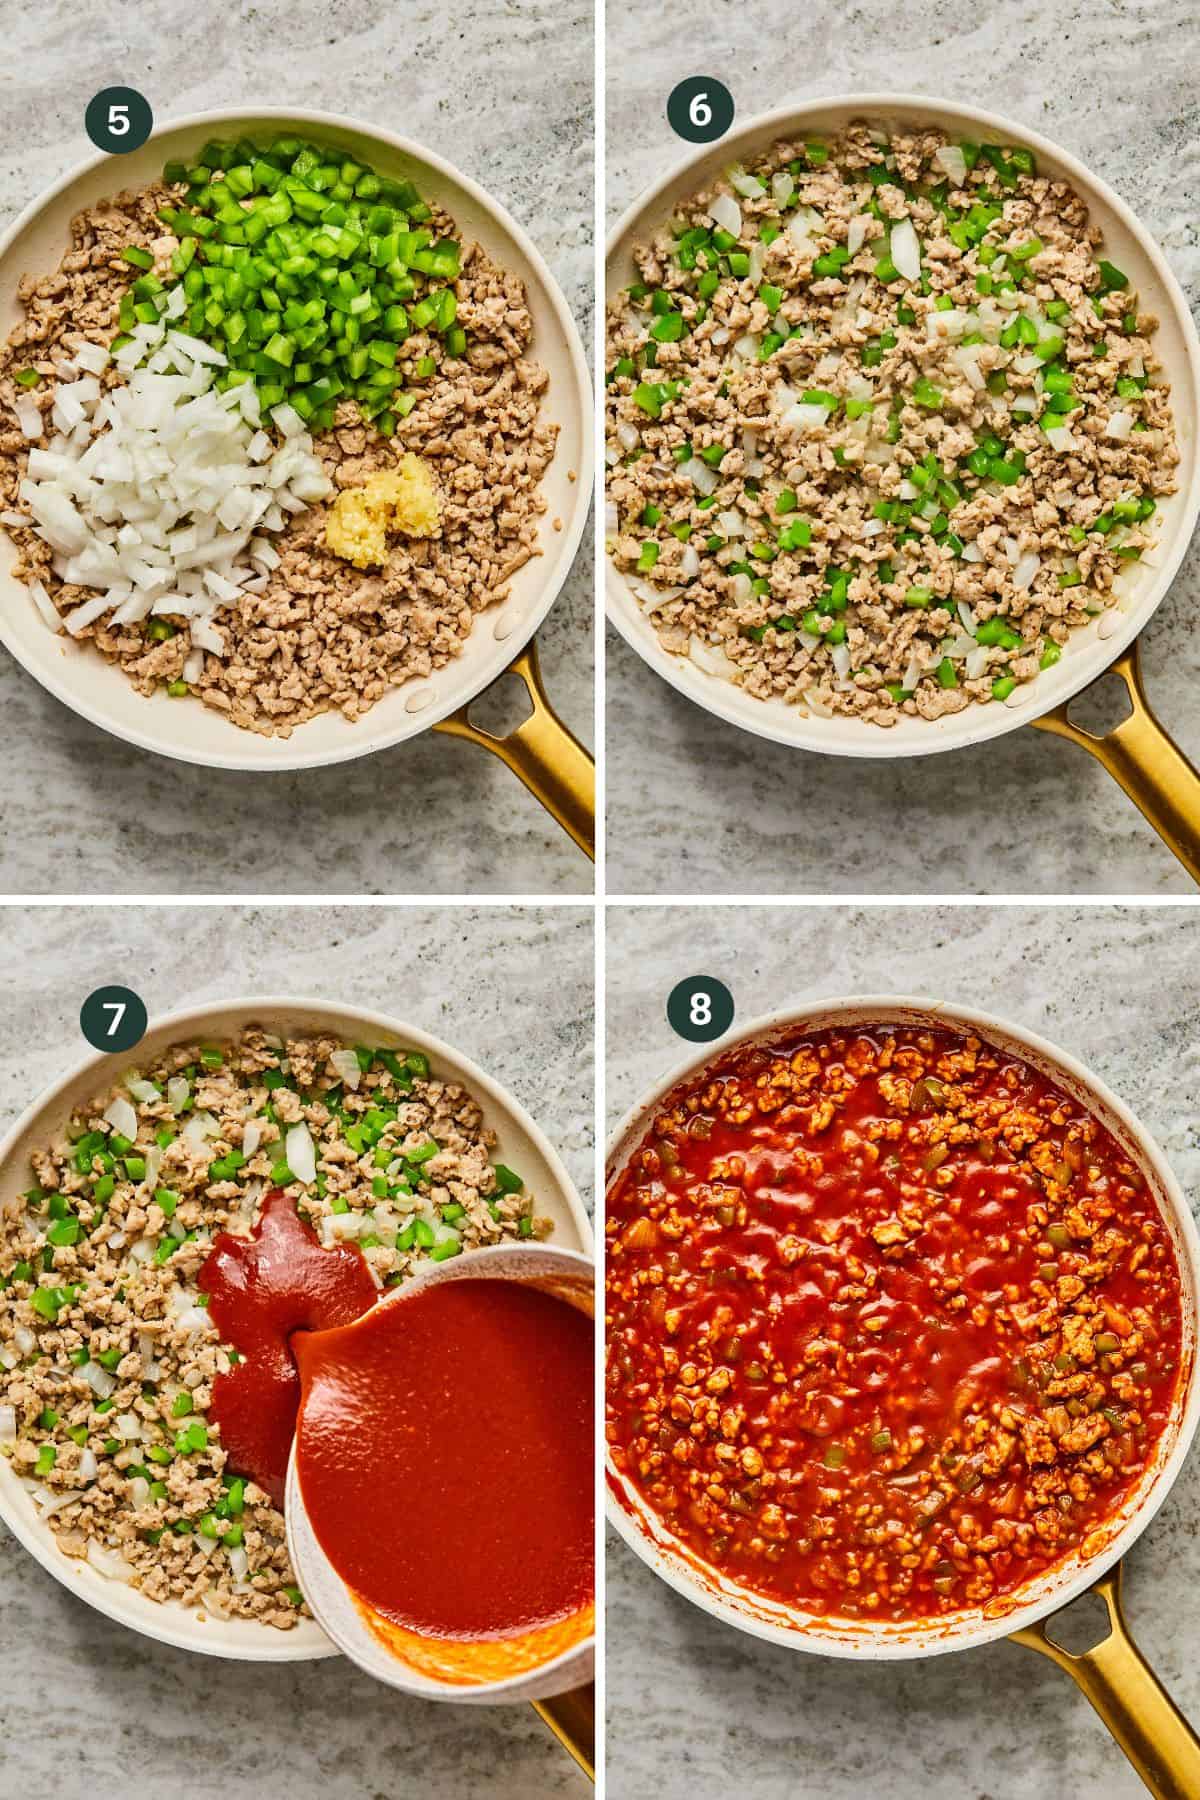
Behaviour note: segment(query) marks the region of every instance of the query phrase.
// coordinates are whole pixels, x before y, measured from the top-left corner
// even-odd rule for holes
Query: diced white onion
[[[1028,590],[1041,567],[1041,557],[1033,552],[1025,552],[1019,558],[1014,567],[1012,576],[1014,587],[1020,590]]]
[[[950,351],[950,358],[963,373],[969,385],[978,392],[986,386],[985,378],[979,365],[978,353],[982,346],[969,346],[957,345]]]
[[[735,238],[740,238],[742,227],[742,216],[740,207],[732,195],[720,194],[715,196],[708,209],[710,218],[718,228],[728,232]]]
[[[1075,446],[1075,440],[1068,424],[1047,429],[1044,434],[1049,445],[1056,453],[1061,454],[1069,453]]]
[[[788,170],[779,170],[772,175],[771,188],[773,198],[777,206],[781,209],[787,206],[795,190],[795,183],[794,178]]]
[[[852,258],[859,250],[866,239],[867,231],[871,221],[869,215],[857,215],[850,220],[847,235],[847,248]]]
[[[153,1104],[161,1097],[156,1087],[146,1079],[135,1076],[126,1079],[126,1085],[135,1100],[144,1104]]]
[[[956,187],[960,187],[965,183],[967,172],[966,163],[963,151],[958,145],[945,144],[938,147],[934,154],[934,160],[947,175]]]
[[[90,1361],[81,1368],[82,1376],[99,1400],[108,1399],[118,1385],[114,1376],[95,1361]]]
[[[717,472],[698,458],[694,457],[680,465],[680,472],[687,477],[697,491],[704,497],[711,495],[719,485],[720,478]]]
[[[285,433],[282,446],[265,461],[250,455],[260,402],[249,383],[221,395],[213,386],[213,370],[227,361],[222,354],[177,331],[165,335],[162,324],[137,326],[114,360],[126,382],[102,394],[97,375],[110,360],[103,345],[83,345],[76,355],[89,372],[57,387],[52,420],[63,435],[33,454],[19,494],[37,534],[67,563],[55,571],[70,584],[101,591],[70,612],[66,629],[77,636],[111,607],[116,624],[134,622],[151,607],[199,618],[242,599],[252,575],[238,560],[253,536],[283,528],[287,515],[332,492],[303,422],[289,405],[275,408],[275,425]],[[36,405],[29,397],[17,406],[33,404],[21,427],[30,438],[42,435]],[[224,640],[202,646],[223,654]]]
[[[34,580],[29,583],[29,590],[36,608],[43,620],[51,631],[59,634],[64,628],[64,620],[52,601],[48,592],[40,580]]]
[[[684,547],[680,564],[680,572],[685,580],[693,580],[699,575],[701,566],[698,553],[693,544],[689,543]]]
[[[190,1094],[190,1084],[184,1076],[178,1075],[169,1078],[166,1091],[167,1100],[172,1112],[177,1114],[182,1111],[187,1104]]]
[[[13,1444],[17,1438],[16,1409],[11,1405],[0,1405],[0,1444]]]
[[[720,647],[710,645],[693,633],[690,642],[688,654],[691,661],[704,672],[715,676],[728,677],[734,673],[735,666]]]
[[[977,624],[975,615],[972,608],[965,602],[959,601],[957,605],[957,613],[964,630],[970,634],[974,634]]]
[[[782,429],[796,435],[805,435],[824,426],[829,416],[829,409],[824,406],[811,403],[797,402],[782,415],[779,422]]]
[[[845,679],[849,674],[851,666],[851,654],[848,644],[840,643],[832,646],[831,651],[831,658],[835,671],[839,678]]]
[[[811,226],[804,209],[799,209],[788,222],[787,232],[797,250],[803,253],[815,252]]]
[[[28,1356],[36,1349],[37,1341],[35,1334],[29,1327],[23,1324],[18,1324],[14,1326],[13,1336],[15,1347],[21,1356]]]
[[[290,1127],[285,1137],[285,1158],[289,1168],[299,1181],[309,1185],[316,1180],[315,1148],[307,1123],[301,1122]]]
[[[38,1501],[40,1515],[44,1519],[85,1497],[80,1490],[75,1490],[53,1494],[43,1489],[37,1491],[44,1497]],[[35,1500],[38,1500],[38,1494],[34,1494]]]
[[[939,338],[953,340],[961,338],[970,328],[972,321],[969,312],[953,308],[939,311],[935,309],[926,315],[926,334],[929,339],[934,340]],[[980,345],[967,347],[977,349]]]
[[[131,1102],[122,1095],[118,1095],[110,1103],[103,1116],[115,1132],[131,1140],[135,1140],[138,1132],[138,1116]]]
[[[104,1547],[96,1539],[90,1538],[87,1547],[87,1561],[99,1573],[109,1578],[127,1582],[131,1581],[135,1572],[131,1565],[119,1554]]]
[[[919,242],[911,219],[905,218],[893,224],[890,240],[890,251],[891,259],[901,276],[910,281],[919,281],[921,270],[921,256]]]
[[[983,675],[988,665],[990,657],[990,649],[986,646],[980,646],[969,653],[965,660],[965,672],[968,679],[977,679]]]
[[[107,594],[101,594],[71,611],[65,618],[66,629],[71,635],[76,636],[93,623],[112,605]]]
[[[94,375],[98,375],[106,369],[110,361],[110,352],[104,345],[93,343],[84,343],[75,351],[75,359],[78,365]]]
[[[362,1072],[355,1051],[342,1048],[332,1052],[329,1060],[344,1085],[352,1090],[357,1090],[360,1085]]]
[[[36,402],[27,396],[17,399],[14,408],[22,434],[27,439],[35,439],[41,436],[43,429],[42,414]]]
[[[256,1118],[247,1122],[243,1130],[242,1147],[242,1153],[248,1158],[252,1157],[257,1151],[262,1139],[262,1125]]]
[[[1110,415],[1104,431],[1105,437],[1117,441],[1125,441],[1130,435],[1135,421],[1132,413],[1125,411],[1119,411]]]

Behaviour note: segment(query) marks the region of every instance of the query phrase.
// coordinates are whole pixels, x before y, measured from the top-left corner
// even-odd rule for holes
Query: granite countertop
[[[2,1792],[29,1800],[121,1800],[150,1793],[213,1800],[251,1792],[265,1800],[352,1800],[417,1793],[432,1800],[582,1800],[587,1783],[528,1706],[485,1708],[424,1704],[382,1687],[341,1659],[286,1665],[242,1665],[162,1647],[103,1618],[57,1583],[0,1527],[0,1733],[4,1739]],[[79,1003],[94,987],[118,980],[140,991],[152,1015],[240,993],[288,992],[378,1008],[431,1030],[476,1060],[528,1108],[560,1151],[582,1195],[590,1195],[592,1166],[592,920],[588,909],[173,908],[7,909],[0,915],[0,951],[7,974],[6,1003],[0,1018],[0,1118],[4,1129],[47,1084],[88,1052],[77,1024]],[[542,979],[551,957],[556,971],[552,989]]]
[[[855,1800],[879,1790],[896,1800],[1044,1800],[1051,1795],[1086,1793],[1108,1800],[1144,1800],[1144,1789],[1067,1675],[1007,1642],[952,1656],[882,1666],[812,1658],[757,1641],[711,1619],[658,1580],[610,1530],[607,1581],[609,1781],[614,1800],[721,1800],[733,1792],[764,1800]],[[953,910],[765,907],[612,909],[608,923],[607,1108],[613,1121],[687,1051],[665,1022],[663,1000],[677,979],[703,971],[730,985],[742,1020],[820,995],[909,992],[977,1005],[1046,1035],[1085,1062],[1129,1104],[1162,1146],[1193,1205],[1200,1191],[1196,1019],[1200,1004],[1200,926],[1192,909],[968,907]],[[1200,1503],[1200,1453],[1194,1451],[1163,1508],[1127,1559],[1126,1614],[1146,1656],[1194,1724],[1200,1727],[1200,1675],[1192,1649],[1200,1626],[1200,1553],[1194,1525]]]
[[[635,893],[1179,893],[1192,891],[1186,874],[1111,780],[1078,748],[1028,729],[951,755],[877,763],[816,756],[761,740],[713,717],[668,687],[609,629],[607,651],[609,891]],[[742,120],[792,101],[859,90],[925,93],[975,103],[1025,123],[1066,147],[1110,183],[1154,233],[1194,303],[1200,296],[1200,263],[1194,210],[1196,105],[1191,73],[1200,44],[1200,21],[1188,0],[1133,0],[1116,11],[1104,0],[1075,0],[1051,10],[1027,0],[999,0],[976,15],[947,0],[920,0],[900,14],[884,0],[815,0],[799,14],[789,0],[683,0],[656,13],[625,3],[608,5],[607,198],[612,219],[687,149],[665,122],[666,95],[687,74],[714,74],[731,88]],[[1200,762],[1200,725],[1194,699],[1200,667],[1200,553],[1196,545],[1142,638],[1147,688],[1163,722],[1193,759]]]
[[[449,8],[424,1],[346,0],[335,7],[309,0],[224,6],[205,0],[157,0],[116,11],[51,0],[6,19],[6,52],[0,72],[0,226],[93,149],[82,130],[85,104],[102,85],[127,84],[147,95],[159,120],[242,103],[300,105],[357,116],[423,142],[479,181],[527,228],[562,286],[586,340],[592,309],[592,13],[587,0],[476,0]],[[264,777],[198,768],[153,757],[87,723],[53,698],[0,649],[0,707],[7,721],[6,827],[0,888],[17,893],[587,893],[593,883],[587,860],[509,772],[475,746],[429,733],[379,754],[335,767]],[[567,724],[590,745],[593,719],[593,613],[590,551],[585,545],[538,638],[548,691]],[[277,853],[285,818],[300,848],[283,858]],[[270,847],[259,868],[246,848],[260,842]]]

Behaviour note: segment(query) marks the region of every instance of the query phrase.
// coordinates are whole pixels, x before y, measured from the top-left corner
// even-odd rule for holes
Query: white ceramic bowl
[[[821,99],[756,117],[720,142],[688,156],[638,199],[617,224],[609,238],[606,286],[610,302],[635,278],[632,250],[664,225],[678,206],[737,162],[744,162],[779,139],[833,134],[859,118],[885,126],[941,125],[953,136],[1029,147],[1043,172],[1071,182],[1104,232],[1105,255],[1127,272],[1144,308],[1160,318],[1154,345],[1168,375],[1181,460],[1177,473],[1179,491],[1163,503],[1159,546],[1124,588],[1129,597],[1114,634],[1101,639],[1098,620],[1075,633],[1059,664],[1016,689],[1010,703],[977,704],[933,721],[905,717],[887,730],[850,717],[809,717],[780,701],[762,701],[664,649],[625,579],[606,558],[607,615],[632,648],[673,687],[714,714],[759,736],[813,751],[855,757],[892,758],[935,753],[990,739],[1046,713],[1094,681],[1135,638],[1171,585],[1200,513],[1200,456],[1197,449],[1197,422],[1200,417],[1200,345],[1185,297],[1157,245],[1117,194],[1067,152],[1025,127],[983,110],[943,100],[910,95],[864,94]]]
[[[581,1686],[593,1678],[595,1641],[592,1633],[529,1672],[468,1686],[439,1680],[400,1661],[371,1629],[352,1594],[326,1556],[307,1517],[294,1446],[288,1469],[285,1512],[288,1543],[293,1565],[314,1614],[336,1644],[362,1668],[377,1679],[419,1698],[478,1705],[546,1700]],[[541,1243],[488,1247],[440,1264],[427,1264],[409,1283],[380,1300],[380,1307],[402,1303],[417,1288],[464,1280],[509,1280],[549,1290],[594,1317],[594,1264],[576,1251]],[[539,1554],[534,1542],[529,1555]]]
[[[30,1152],[49,1143],[65,1126],[74,1107],[92,1098],[124,1071],[173,1044],[193,1037],[224,1040],[254,1022],[288,1035],[317,1031],[343,1036],[348,1043],[364,1041],[424,1051],[435,1073],[462,1084],[478,1099],[497,1138],[500,1158],[520,1170],[537,1200],[538,1214],[554,1221],[550,1243],[565,1250],[590,1252],[591,1230],[587,1215],[559,1156],[523,1107],[473,1062],[437,1038],[378,1013],[317,1000],[270,996],[241,998],[171,1014],[151,1026],[138,1048],[121,1057],[94,1053],[76,1065],[28,1107],[0,1143],[0,1209],[12,1204],[28,1185]],[[316,1622],[305,1620],[288,1633],[247,1620],[221,1621],[174,1603],[160,1603],[60,1552],[50,1526],[40,1521],[31,1500],[6,1459],[0,1457],[0,1518],[38,1562],[74,1594],[107,1616],[158,1641],[192,1651],[251,1661],[294,1662],[338,1653]]]
[[[167,159],[191,160],[210,137],[267,137],[291,132],[345,147],[387,176],[412,179],[425,198],[445,208],[463,236],[478,242],[497,264],[523,279],[534,326],[532,355],[549,373],[542,415],[560,426],[558,449],[541,485],[547,504],[538,532],[541,550],[514,578],[508,600],[478,616],[462,652],[436,673],[391,690],[354,724],[336,712],[320,715],[281,740],[240,729],[200,701],[141,695],[93,648],[47,630],[24,586],[13,578],[14,546],[0,531],[0,640],[44,687],[90,721],[146,750],[207,766],[260,770],[300,769],[351,759],[410,739],[467,703],[500,674],[541,622],[565,581],[583,532],[591,496],[591,390],[584,350],[560,289],[526,232],[481,187],[430,151],[392,133],[336,114],[266,107],[199,114],[161,126],[139,150],[123,156],[98,155],[70,173],[24,211],[0,238],[0,335],[6,335],[21,315],[16,286],[23,273],[51,274],[69,246],[69,219],[98,200],[155,181]]]
[[[898,1660],[977,1646],[1007,1635],[1070,1603],[1117,1561],[1157,1513],[1185,1460],[1200,1419],[1200,1390],[1196,1354],[1200,1304],[1200,1239],[1185,1197],[1165,1157],[1125,1104],[1073,1057],[1031,1032],[977,1010],[925,997],[855,997],[823,1000],[758,1019],[675,1068],[628,1112],[612,1136],[608,1157],[609,1183],[620,1173],[667,1095],[737,1046],[744,1048],[831,1027],[866,1028],[873,1024],[936,1025],[974,1033],[1007,1054],[1023,1059],[1086,1107],[1105,1125],[1141,1172],[1170,1234],[1180,1270],[1183,1311],[1182,1375],[1172,1413],[1152,1464],[1119,1508],[1108,1541],[1088,1558],[1077,1553],[1022,1588],[1023,1599],[1006,1611],[969,1612],[925,1622],[851,1621],[815,1616],[752,1592],[690,1555],[609,1461],[609,1519],[623,1538],[655,1573],[704,1611],[749,1634],[801,1651],[839,1657]]]

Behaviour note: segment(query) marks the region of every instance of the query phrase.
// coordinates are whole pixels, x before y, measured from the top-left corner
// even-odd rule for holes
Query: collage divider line
[[[594,67],[593,100],[593,306],[592,313],[593,421],[593,607],[596,845],[595,877],[592,897],[594,972],[593,1015],[594,1047],[593,1203],[596,1312],[594,1339],[595,1423],[595,1559],[597,1606],[595,1689],[596,1703],[595,1782],[598,1796],[606,1794],[606,1528],[603,1470],[604,1429],[604,1149],[606,1141],[606,889],[607,879],[605,718],[606,714],[604,582],[605,552],[603,495],[604,439],[602,409],[604,350],[604,244],[606,152],[606,0],[593,0]]]

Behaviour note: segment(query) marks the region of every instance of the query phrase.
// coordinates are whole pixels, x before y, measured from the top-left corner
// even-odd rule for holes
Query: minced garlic
[[[383,565],[386,561],[388,532],[397,532],[416,537],[432,536],[440,524],[440,504],[430,465],[415,454],[405,453],[394,470],[376,471],[362,486],[343,490],[328,510],[325,537],[327,549],[361,569]]]

